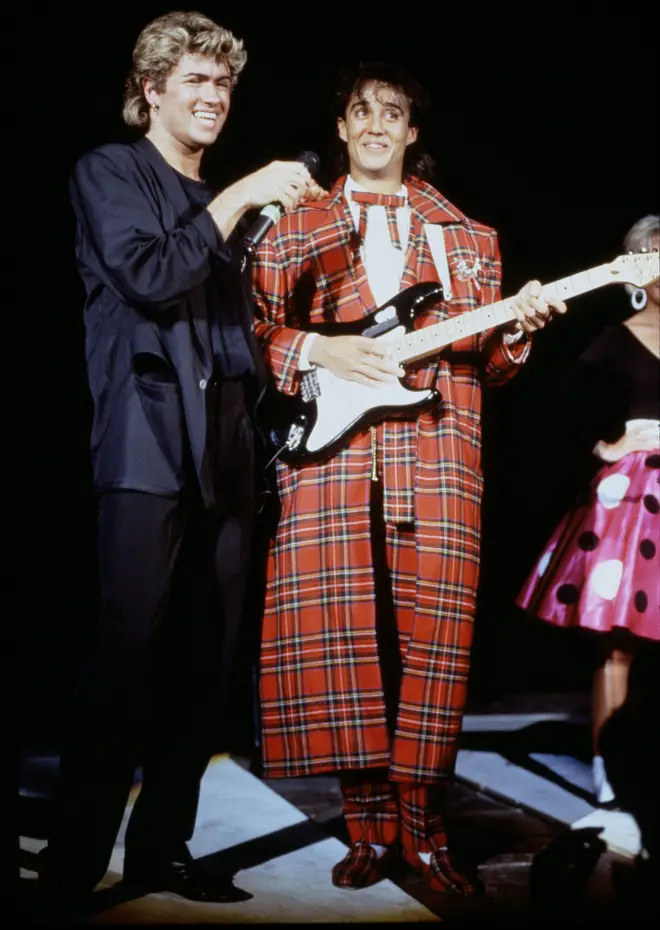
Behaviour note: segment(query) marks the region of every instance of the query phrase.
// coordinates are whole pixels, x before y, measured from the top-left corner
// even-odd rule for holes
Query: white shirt
[[[365,240],[360,247],[360,252],[365,268],[370,289],[378,306],[384,304],[399,292],[405,266],[405,258],[409,236],[411,211],[407,201],[407,191],[404,184],[395,195],[405,198],[406,205],[396,209],[398,231],[402,248],[398,249],[393,245],[388,226],[385,206],[369,205],[367,209],[367,220]],[[344,188],[344,193],[350,209],[356,230],[358,230],[361,205],[351,199],[351,191],[366,192],[366,188],[358,184],[348,174]]]

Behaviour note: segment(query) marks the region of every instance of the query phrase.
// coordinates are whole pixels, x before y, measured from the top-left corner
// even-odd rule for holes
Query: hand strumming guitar
[[[373,339],[357,335],[335,336],[327,336],[317,335],[309,351],[309,362],[326,368],[339,377],[373,387],[384,382],[393,382],[405,374],[404,370],[387,357],[387,345]]]

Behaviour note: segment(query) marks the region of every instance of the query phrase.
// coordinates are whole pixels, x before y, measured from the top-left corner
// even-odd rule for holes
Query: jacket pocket
[[[150,377],[133,374],[132,378],[135,400],[132,406],[127,449],[132,449],[131,458],[136,466],[152,474],[155,485],[166,490],[175,490],[182,487],[185,479],[187,452],[186,429],[181,390],[178,383],[156,381]]]

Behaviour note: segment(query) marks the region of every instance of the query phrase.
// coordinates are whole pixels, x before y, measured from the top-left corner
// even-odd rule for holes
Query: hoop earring
[[[634,310],[638,312],[644,309],[647,303],[647,294],[644,289],[636,288],[631,295],[631,304]]]

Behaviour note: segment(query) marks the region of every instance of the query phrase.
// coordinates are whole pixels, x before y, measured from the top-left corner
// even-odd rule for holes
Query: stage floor
[[[133,897],[122,884],[123,828],[116,845],[109,871],[95,894],[92,912],[75,918],[80,924],[279,923],[408,923],[431,922],[533,925],[552,914],[572,926],[577,919],[605,925],[625,915],[627,925],[644,916],[635,883],[639,835],[635,822],[625,812],[598,810],[591,795],[587,708],[581,696],[548,696],[532,708],[519,696],[466,715],[455,783],[449,796],[448,823],[452,843],[460,857],[477,867],[486,890],[482,898],[466,901],[446,898],[429,891],[421,878],[405,875],[361,891],[336,890],[330,880],[330,867],[344,855],[346,841],[338,783],[334,777],[262,780],[250,772],[244,758],[216,756],[204,777],[197,828],[190,845],[193,855],[204,858],[211,866],[230,865],[237,886],[253,895],[249,901],[201,906],[167,893]],[[21,784],[23,810],[47,795],[58,760],[26,750],[22,761]],[[35,888],[34,857],[45,841],[39,830],[24,821],[21,839],[21,913],[27,923],[34,918]]]

